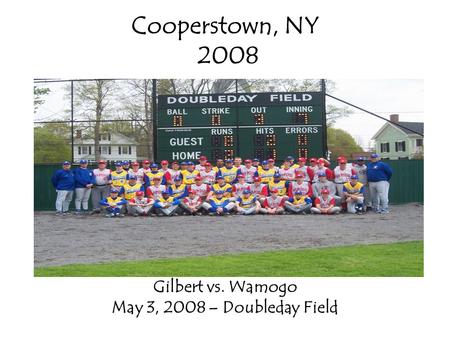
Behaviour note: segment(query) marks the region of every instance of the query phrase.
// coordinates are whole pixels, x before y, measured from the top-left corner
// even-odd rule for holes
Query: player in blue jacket
[[[95,178],[91,169],[87,169],[88,163],[86,160],[82,159],[80,162],[80,166],[74,170],[75,186],[75,204],[76,214],[81,214],[81,207],[83,207],[83,212],[86,213],[88,212],[88,203],[91,193],[93,185],[95,182]]]
[[[161,197],[156,199],[154,204],[154,208],[157,215],[160,216],[178,216],[180,200],[171,196],[170,195],[170,191],[167,189],[162,192],[162,196]]]
[[[389,181],[391,178],[393,173],[391,168],[388,164],[381,161],[378,154],[372,154],[370,157],[370,163],[367,164],[367,178],[369,186],[370,191],[370,195],[372,199],[372,205],[373,211],[380,213],[387,213],[390,211],[388,209]]]
[[[56,170],[51,178],[51,181],[57,193],[56,204],[55,202],[56,210],[56,214],[58,215],[69,214],[69,205],[72,200],[73,196],[73,192],[75,184],[74,173],[70,170],[71,166],[71,162],[65,161],[62,166],[62,169]]]
[[[111,188],[110,195],[106,198],[100,201],[99,204],[103,206],[105,208],[106,212],[105,217],[121,217],[125,216],[121,213],[122,207],[122,205],[124,205],[128,202],[122,197],[118,196],[119,194],[119,190],[115,187]]]

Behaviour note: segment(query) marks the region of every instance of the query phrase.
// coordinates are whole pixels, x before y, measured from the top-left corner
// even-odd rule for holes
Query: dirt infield
[[[191,216],[139,218],[130,217],[110,219],[99,216],[56,216],[52,213],[36,211],[34,232],[35,266],[44,266],[115,261],[219,254],[314,247],[325,247],[358,244],[385,243],[423,239],[423,205],[410,204],[398,206],[392,206],[390,214],[384,215],[369,213],[361,216],[345,214],[333,216],[308,215],[304,216],[285,215],[279,216],[229,216],[221,217],[201,216],[195,217]]]

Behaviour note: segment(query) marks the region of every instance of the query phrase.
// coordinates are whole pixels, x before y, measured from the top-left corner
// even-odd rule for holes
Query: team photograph
[[[423,276],[423,122],[407,122],[402,119],[412,113],[421,118],[420,112],[401,111],[414,105],[400,102],[387,113],[380,110],[371,111],[346,97],[341,99],[337,88],[353,85],[352,81],[312,80],[233,80],[209,79],[187,80],[129,80],[35,79],[35,276],[402,276]],[[398,95],[409,96],[401,81],[385,80],[386,84],[398,86]],[[374,83],[367,79],[361,86],[373,87]],[[423,80],[412,84],[420,91]],[[365,97],[363,91],[354,97]]]

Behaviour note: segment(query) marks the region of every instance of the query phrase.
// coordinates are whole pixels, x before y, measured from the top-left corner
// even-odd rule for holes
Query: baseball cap
[[[207,157],[203,155],[199,157],[199,159],[200,161],[205,160],[206,162],[207,158]]]
[[[324,172],[319,172],[318,175],[318,177],[326,177],[326,173]]]
[[[143,160],[142,164],[143,163],[144,164],[148,164],[151,162],[148,160]]]
[[[104,160],[100,160],[99,159],[98,164],[106,164],[106,161]]]
[[[305,176],[302,172],[298,172],[295,174],[295,178],[304,178]]]
[[[271,158],[267,160],[269,161],[268,162],[272,163],[276,161],[275,160]]]
[[[291,161],[295,159],[291,156],[288,156],[284,159],[287,161]]]
[[[134,162],[133,161],[132,166],[139,166],[139,163],[138,162]]]
[[[69,165],[72,164],[68,161],[65,161],[64,160],[63,165]]]
[[[166,189],[162,191],[162,194],[169,194],[170,196],[170,191],[167,189]]]
[[[185,161],[181,162],[181,165],[185,165],[189,164]]]
[[[123,165],[122,162],[118,161],[116,161],[115,164],[115,166],[122,166]]]
[[[329,190],[328,189],[324,189],[320,192],[323,194],[329,194]]]
[[[261,182],[261,178],[258,176],[256,177],[254,177],[254,182]]]
[[[233,160],[232,159],[228,159],[224,161],[227,163],[233,163]]]
[[[189,162],[188,160],[187,165],[194,165],[194,162],[190,161]]]
[[[275,188],[271,190],[271,193],[278,193],[279,191],[279,190]]]
[[[248,189],[245,189],[243,192],[243,194],[249,194],[252,192]]]
[[[312,158],[311,157],[310,162],[317,162],[317,159],[316,158]]]
[[[142,191],[137,191],[136,194],[136,196],[143,196],[144,194],[144,192]]]
[[[219,179],[223,179],[225,178],[221,175],[218,175],[216,179],[218,180]]]
[[[196,176],[195,179],[196,181],[200,180],[201,182],[202,178],[200,175]]]
[[[124,165],[128,165],[131,163],[127,160],[126,160],[121,163]]]
[[[245,159],[244,163],[252,163],[252,160],[248,159]]]
[[[299,159],[298,157],[298,162],[301,162],[306,163],[307,162],[306,158],[302,157],[300,157]]]
[[[245,178],[245,175],[241,174],[237,175],[237,178]]]
[[[127,179],[131,180],[135,180],[138,178],[134,175],[129,175],[129,178]]]
[[[349,178],[354,179],[358,179],[358,175],[353,175]]]
[[[162,160],[161,163],[161,165],[166,165],[170,163],[166,160]]]
[[[257,158],[255,158],[254,157],[253,162],[259,162],[261,161]]]
[[[194,190],[189,187],[188,190],[189,195],[190,193],[194,193],[195,194],[196,193],[195,190]]]
[[[267,159],[266,161],[265,159],[263,162],[262,160],[262,165],[267,165],[268,163]]]
[[[346,164],[347,162],[348,161],[344,158],[342,158],[339,160],[339,164]]]
[[[281,178],[281,176],[278,172],[274,174],[273,177],[276,178]]]
[[[154,163],[153,164],[152,163],[150,167],[153,168],[158,168],[158,164]]]
[[[377,158],[380,156],[378,154],[374,153],[369,156],[372,158]]]
[[[87,160],[83,159],[81,159],[79,163],[81,164],[85,164],[88,163]]]
[[[363,161],[366,160],[362,157],[359,157],[358,156],[357,161]]]
[[[300,190],[296,190],[295,189],[294,194],[298,195],[302,195],[302,191]]]
[[[174,165],[172,164],[179,164],[179,162],[177,161],[174,161],[170,164]]]
[[[212,166],[210,162],[206,162],[205,165],[206,166]]]
[[[180,176],[176,176],[174,179],[174,181],[182,181],[182,178]]]
[[[117,193],[120,191],[118,189],[114,188],[113,188],[109,191],[112,193]]]
[[[325,160],[324,159],[320,159],[316,161],[318,162],[316,163],[321,164],[325,164]]]

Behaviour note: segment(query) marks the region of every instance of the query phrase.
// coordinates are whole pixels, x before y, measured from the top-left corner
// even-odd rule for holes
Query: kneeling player
[[[289,213],[296,214],[301,214],[305,215],[308,212],[310,212],[312,205],[312,201],[309,197],[308,195],[303,195],[301,190],[298,190],[294,191],[294,197],[292,197],[287,200],[286,200],[284,204],[286,209]]]
[[[187,196],[180,202],[180,206],[183,210],[185,214],[196,216],[197,215],[201,215],[202,201],[201,197],[197,195],[195,190],[189,188],[189,192]]]
[[[263,206],[260,211],[261,213],[274,215],[277,214],[283,214],[284,212],[284,198],[280,196],[279,197],[279,193],[278,189],[272,189],[270,192],[270,196],[265,199],[264,202]]]
[[[157,199],[154,205],[155,210],[157,215],[160,216],[164,216],[162,215],[169,216],[177,216],[178,214],[180,201],[177,199],[171,196],[169,190],[164,190],[161,197]]]
[[[335,207],[335,202],[334,198],[330,196],[329,192],[327,189],[323,189],[320,196],[316,198],[314,202],[315,206],[311,208],[311,212],[317,214],[336,214],[340,212],[341,208],[336,206]]]
[[[144,192],[142,191],[138,191],[135,193],[135,197],[130,200],[129,199],[128,205],[129,209],[129,214],[133,215],[134,216],[145,216],[149,215],[151,211],[154,204],[154,200],[152,198],[144,197]]]
[[[206,202],[203,203],[202,206],[210,215],[219,215],[221,216],[229,214],[235,206],[235,202],[231,202],[229,198],[224,197],[224,192],[221,190],[217,190],[213,193],[216,194]]]
[[[110,195],[106,198],[100,201],[99,204],[103,206],[105,209],[107,213],[106,213],[105,217],[122,217],[124,216],[121,212],[122,205],[124,205],[128,202],[123,198],[118,196],[119,192],[119,190],[118,189],[113,187],[110,192]]]
[[[256,214],[260,211],[261,207],[261,206],[257,199],[254,195],[252,195],[250,190],[246,188],[243,192],[242,196],[238,197],[236,203],[236,209],[238,214],[243,215],[251,215]]]
[[[363,195],[365,187],[362,183],[358,182],[358,175],[352,175],[349,182],[344,183],[343,188],[343,193],[347,203],[347,212],[352,213],[362,214],[364,206],[364,195]]]

